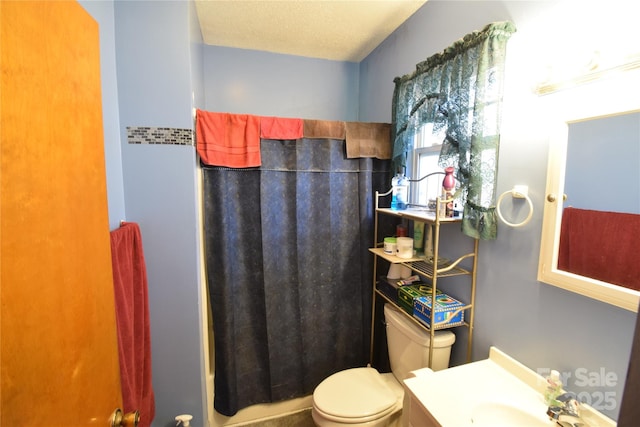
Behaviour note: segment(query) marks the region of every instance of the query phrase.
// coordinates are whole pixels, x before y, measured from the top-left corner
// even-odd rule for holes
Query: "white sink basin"
[[[546,385],[545,379],[536,372],[528,368],[492,346],[488,359],[470,363],[435,372],[427,368],[411,372],[413,376],[404,380],[406,409],[411,425],[417,427],[558,427],[547,415],[547,406],[544,401],[543,395]],[[615,422],[584,403],[581,407],[581,416],[587,424],[593,427],[615,427]]]
[[[539,427],[546,427],[554,425],[553,421],[549,420],[546,414],[539,414],[526,411],[513,405],[497,402],[481,402],[472,409],[471,416],[471,422],[473,427],[511,427],[516,426]]]

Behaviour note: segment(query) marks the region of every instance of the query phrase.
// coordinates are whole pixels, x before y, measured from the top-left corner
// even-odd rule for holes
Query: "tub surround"
[[[522,417],[526,417],[538,425],[556,426],[546,415],[547,408],[543,395],[546,385],[544,378],[495,347],[491,347],[489,358],[479,361],[436,372],[427,368],[414,371],[413,377],[404,380],[405,394],[405,412],[406,426],[451,427],[472,427],[479,424],[471,421],[479,408],[513,408]],[[616,423],[584,403],[581,407],[581,417],[592,427],[614,427]],[[495,409],[497,417],[507,416],[501,409]],[[495,422],[506,422],[496,418]],[[486,419],[486,410],[482,416]]]

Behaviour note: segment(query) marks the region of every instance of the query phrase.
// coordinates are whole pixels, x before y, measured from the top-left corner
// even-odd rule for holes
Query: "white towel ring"
[[[528,196],[528,186],[514,186],[514,188],[501,194],[497,202],[496,207],[496,211],[500,219],[507,225],[513,227],[520,227],[526,224],[531,220],[533,213],[533,204],[531,200]],[[522,198],[526,199],[529,207],[529,211],[528,215],[522,222],[518,223],[512,223],[506,220],[503,216],[500,210],[500,205],[503,199],[507,194],[511,194],[515,198]]]

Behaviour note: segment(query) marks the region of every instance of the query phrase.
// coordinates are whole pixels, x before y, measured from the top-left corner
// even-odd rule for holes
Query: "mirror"
[[[604,205],[612,207],[605,210],[640,214],[637,210],[640,194],[631,194],[625,198],[626,189],[610,184],[612,172],[610,163],[602,157],[598,167],[584,168],[586,160],[575,161],[574,139],[580,139],[580,144],[585,142],[584,133],[596,134],[595,129],[624,121],[637,121],[640,113],[640,74],[636,70],[604,78],[598,81],[545,96],[550,112],[558,119],[554,126],[550,143],[546,193],[544,203],[541,247],[537,280],[572,291],[637,313],[640,300],[640,292],[626,287],[559,269],[558,264],[562,219],[565,206],[574,206],[584,209],[603,210],[603,206],[583,205],[587,198],[593,199],[593,195],[601,192],[612,194],[636,207],[614,206],[610,200]],[[639,181],[640,159],[637,155],[640,144],[640,133],[635,132],[636,156],[627,167],[636,169],[632,171],[635,181],[628,189],[637,192]],[[579,171],[598,177],[605,190],[594,188],[595,184],[579,185],[587,180],[574,174]],[[600,148],[600,157],[609,154]],[[562,199],[564,194],[568,194],[567,202]],[[578,152],[586,152],[581,148]]]

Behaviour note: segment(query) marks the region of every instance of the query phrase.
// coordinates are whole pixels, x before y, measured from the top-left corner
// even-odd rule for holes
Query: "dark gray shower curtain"
[[[204,166],[204,199],[207,278],[213,317],[215,350],[215,388],[214,407],[220,413],[229,416],[252,404],[279,401],[310,394],[320,381],[337,371],[366,364],[370,328],[372,256],[367,249],[373,245],[373,195],[376,190],[387,190],[389,162],[375,159],[346,159],[343,140],[302,139],[297,141],[261,140],[262,167],[249,169],[231,169]]]

